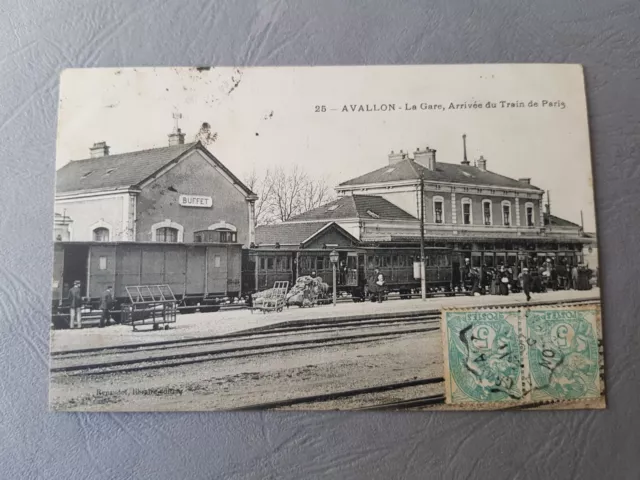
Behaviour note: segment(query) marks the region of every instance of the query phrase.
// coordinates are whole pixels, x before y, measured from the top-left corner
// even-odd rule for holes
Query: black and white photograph
[[[55,180],[49,405],[57,411],[354,410],[438,410],[494,408],[604,408],[598,247],[584,73],[579,65],[473,65],[321,67],[214,67],[69,69],[61,74]],[[456,312],[479,321],[468,328],[445,323],[445,312]],[[522,312],[496,327],[500,312]]]

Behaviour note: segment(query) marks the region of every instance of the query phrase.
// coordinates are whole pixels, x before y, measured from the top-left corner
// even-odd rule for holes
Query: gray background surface
[[[637,316],[639,303],[638,242],[640,235],[640,141],[640,2],[616,0],[509,0],[369,1],[139,1],[3,0],[0,6],[0,349],[0,478],[344,478],[640,478],[638,361],[640,354]],[[52,210],[58,74],[65,67],[180,65],[313,65],[467,63],[482,62],[568,62],[585,64],[590,116],[604,293],[604,315],[609,409],[603,412],[407,413],[256,413],[129,414],[48,414],[47,387]]]

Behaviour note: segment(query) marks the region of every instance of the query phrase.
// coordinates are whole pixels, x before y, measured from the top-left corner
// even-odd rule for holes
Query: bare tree
[[[275,218],[272,211],[272,201],[274,185],[272,179],[272,173],[268,168],[263,174],[259,174],[254,168],[246,177],[244,181],[247,187],[253,191],[259,197],[255,204],[256,226],[261,225],[267,225],[275,222]]]
[[[314,181],[309,179],[305,182],[302,195],[302,204],[301,213],[314,209],[335,199],[332,190],[328,185],[325,178],[321,178]]]
[[[302,169],[297,165],[292,168],[287,168],[280,166],[272,169],[268,169],[262,174],[258,174],[255,169],[246,177],[246,183],[260,198],[256,204],[256,224],[261,225],[287,221],[296,216],[325,204],[333,199],[332,192],[325,179],[313,179]]]

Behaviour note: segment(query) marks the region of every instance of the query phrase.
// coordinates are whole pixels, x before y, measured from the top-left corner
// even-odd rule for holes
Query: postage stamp
[[[526,310],[526,340],[528,348],[528,361],[531,383],[531,398],[533,402],[549,400],[574,400],[600,397],[602,392],[601,371],[602,362],[599,350],[600,338],[600,308],[596,305],[584,305],[576,307],[532,308]]]
[[[531,308],[497,309],[445,309],[442,313],[442,330],[444,354],[446,404],[472,409],[487,409],[556,404],[572,402],[575,408],[604,408],[604,390],[600,310],[598,303],[568,307],[550,306]]]
[[[443,315],[445,322],[443,330],[446,336],[445,345],[445,368],[448,374],[446,385],[447,399],[448,403],[494,402],[507,402],[520,401],[523,395],[522,380],[522,356],[519,343],[519,332],[520,310],[469,310],[446,311]]]

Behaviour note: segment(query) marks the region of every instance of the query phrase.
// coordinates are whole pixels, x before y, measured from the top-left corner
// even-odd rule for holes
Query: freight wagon
[[[88,307],[95,309],[99,308],[100,296],[107,286],[112,285],[115,302],[114,310],[118,311],[122,305],[130,302],[125,287],[137,285],[168,285],[176,296],[182,313],[192,313],[198,308],[202,311],[217,311],[224,297],[241,297],[241,266],[242,246],[238,244],[197,243],[193,244],[176,243],[112,242],[54,242],[53,294],[53,319],[68,317],[68,292],[75,280],[81,281],[82,294]]]
[[[342,248],[337,247],[339,258],[337,269],[337,290],[352,295],[354,301],[364,299],[367,295],[367,281],[377,268],[384,276],[388,291],[397,292],[406,297],[420,288],[420,281],[414,269],[415,262],[419,262],[420,250],[415,248],[349,247]],[[275,249],[251,249],[243,251],[242,272],[242,290],[246,293],[255,293],[272,287],[275,281],[289,281],[292,285],[298,277],[314,273],[332,288],[333,284],[333,267],[329,259],[330,249],[287,250],[274,248]],[[452,253],[449,248],[425,248],[426,280],[427,288],[432,291],[452,290],[454,280],[452,258]]]

